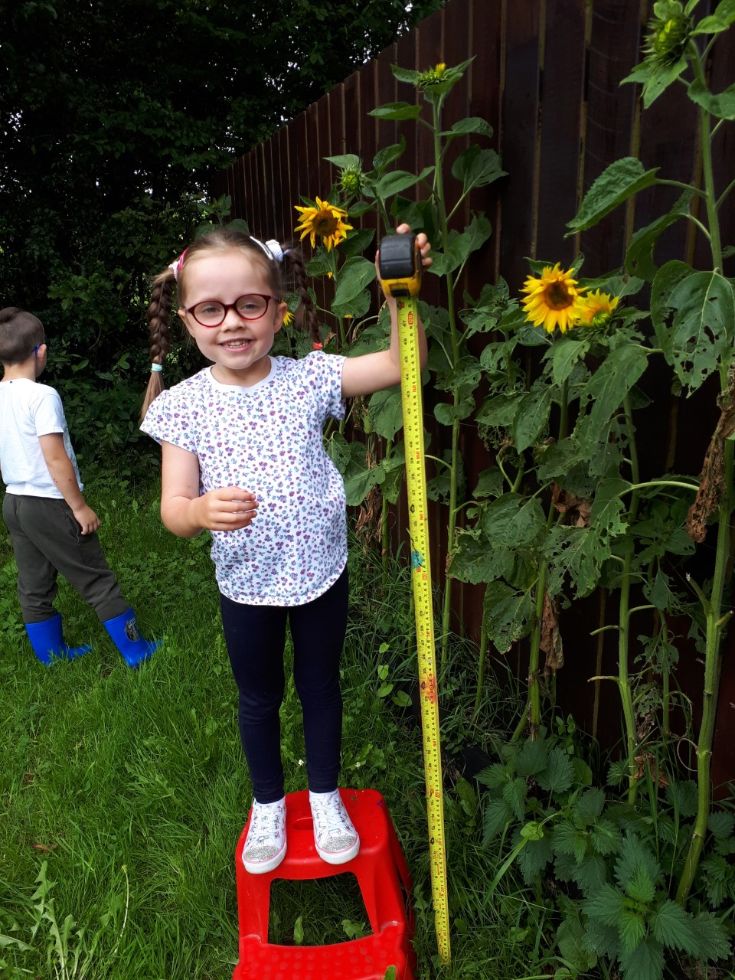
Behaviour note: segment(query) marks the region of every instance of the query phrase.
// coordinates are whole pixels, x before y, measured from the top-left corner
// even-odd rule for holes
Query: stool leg
[[[268,941],[270,892],[271,875],[250,875],[244,869],[238,875],[238,904],[240,937],[254,936],[265,945]]]

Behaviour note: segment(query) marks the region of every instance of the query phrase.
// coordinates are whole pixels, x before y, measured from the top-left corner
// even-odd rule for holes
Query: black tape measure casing
[[[387,294],[395,297],[406,296],[418,296],[421,283],[421,265],[416,244],[416,236],[412,234],[397,234],[384,237],[379,244],[379,274],[383,291]]]

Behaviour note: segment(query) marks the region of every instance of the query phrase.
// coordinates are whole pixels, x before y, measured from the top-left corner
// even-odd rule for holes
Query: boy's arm
[[[94,511],[87,505],[79,486],[74,468],[65,448],[62,433],[50,433],[39,437],[40,446],[47,466],[52,479],[72,511],[84,535],[94,533],[101,523]]]
[[[391,327],[390,346],[388,350],[370,353],[345,360],[342,372],[342,397],[352,397],[369,394],[396,384],[400,382],[400,357],[396,300],[387,296],[386,301],[390,313]],[[421,233],[417,237],[422,263],[425,267],[431,264],[431,258],[427,257],[431,247],[425,235]],[[427,358],[427,344],[423,326],[419,320],[418,329],[419,352],[421,367],[425,366]],[[400,225],[397,230],[399,234],[410,232],[409,225]]]
[[[194,537],[204,529],[223,531],[240,529],[248,526],[257,514],[257,502],[253,494],[237,487],[219,488],[200,495],[200,474],[199,463],[196,455],[178,446],[162,441],[162,470],[161,517],[165,526],[177,536]]]

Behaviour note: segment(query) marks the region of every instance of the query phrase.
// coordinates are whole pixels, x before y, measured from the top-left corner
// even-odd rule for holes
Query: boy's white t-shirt
[[[52,387],[27,379],[0,382],[0,469],[7,492],[13,494],[61,499],[64,498],[52,479],[40,446],[39,437],[55,433],[62,434],[65,449],[72,463],[81,490],[83,490],[75,455],[70,439],[60,396]]]

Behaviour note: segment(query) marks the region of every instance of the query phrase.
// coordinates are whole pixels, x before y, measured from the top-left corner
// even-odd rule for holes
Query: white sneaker
[[[262,874],[274,870],[284,859],[287,847],[286,838],[286,814],[285,797],[275,803],[263,804],[253,801],[251,820],[242,853],[242,859],[245,870],[252,874]]]
[[[348,862],[358,854],[360,846],[359,837],[341,799],[339,790],[326,793],[309,792],[309,799],[312,817],[316,850],[321,859],[332,865],[338,865]]]

